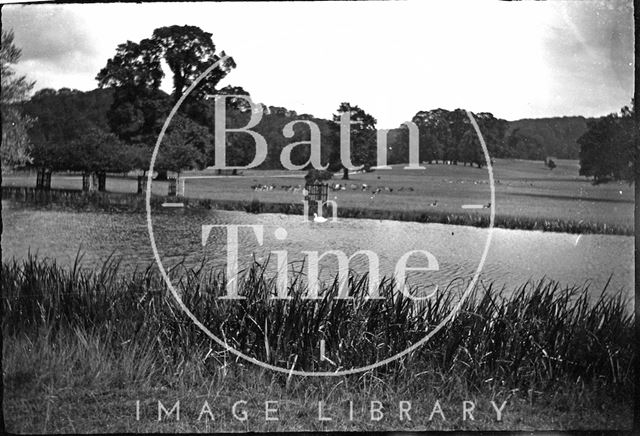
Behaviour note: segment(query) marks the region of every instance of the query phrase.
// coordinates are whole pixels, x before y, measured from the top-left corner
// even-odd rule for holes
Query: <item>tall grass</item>
[[[474,388],[489,383],[520,389],[553,385],[556,381],[595,382],[613,386],[630,386],[636,357],[633,341],[633,318],[621,293],[614,294],[603,291],[598,299],[592,300],[587,286],[562,287],[556,282],[544,280],[523,284],[509,293],[490,284],[476,289],[456,317],[420,349],[377,371],[398,375],[426,371],[439,378],[456,377]],[[368,286],[367,277],[352,275],[347,285],[354,300],[337,300],[338,281],[323,284],[320,301],[302,299],[306,284],[299,272],[290,285],[290,301],[269,299],[276,293],[275,281],[266,275],[266,266],[256,263],[243,274],[238,291],[246,300],[221,300],[217,297],[225,293],[225,275],[201,266],[190,268],[180,266],[170,272],[186,306],[209,328],[235,348],[258,359],[289,368],[328,371],[365,365],[395,354],[412,345],[446,317],[465,285],[461,280],[453,281],[446,291],[418,306],[397,290],[393,280],[383,280],[379,290],[382,300],[364,300]],[[100,349],[86,345],[97,354],[138,361],[129,368],[141,377],[161,377],[171,380],[187,369],[214,374],[236,357],[218,347],[181,312],[153,265],[130,273],[119,272],[119,260],[110,257],[99,270],[82,269],[80,256],[71,268],[62,268],[53,261],[30,256],[25,259],[2,262],[2,327],[5,340],[23,335],[62,344],[71,336],[77,340],[87,333],[99,339]],[[318,350],[322,339],[333,362],[320,361]]]

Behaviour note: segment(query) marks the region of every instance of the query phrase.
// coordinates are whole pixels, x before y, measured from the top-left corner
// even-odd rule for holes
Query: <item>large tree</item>
[[[70,170],[77,163],[75,157],[71,157],[65,150],[72,143],[85,140],[87,135],[94,130],[109,131],[107,120],[105,114],[107,109],[111,103],[111,92],[106,90],[97,90],[85,92],[63,88],[57,91],[52,89],[44,89],[36,92],[32,98],[24,104],[25,113],[37,120],[32,125],[29,132],[33,145],[33,162],[36,166],[53,170]]]
[[[21,166],[31,162],[31,143],[29,138],[28,131],[34,121],[23,113],[20,104],[25,100],[36,82],[28,81],[26,76],[17,76],[13,66],[19,62],[21,55],[21,50],[14,45],[14,35],[12,31],[1,30],[0,67],[1,82],[0,103],[2,118],[2,142],[0,152],[2,167],[12,167]]]
[[[157,43],[150,39],[143,39],[139,44],[131,41],[118,45],[115,56],[107,61],[106,66],[97,74],[96,79],[100,88],[113,88],[114,99],[108,111],[107,116],[111,130],[127,143],[151,146],[159,131],[162,121],[166,116],[170,108],[170,102],[167,95],[159,89],[164,74],[161,67],[161,50]]]
[[[224,52],[217,54],[210,34],[195,26],[170,26],[155,29],[151,38],[144,39],[139,43],[129,41],[119,45],[114,56],[99,73],[96,78],[100,87],[115,87],[113,104],[109,110],[108,116],[111,129],[125,142],[148,148],[152,147],[171,108],[180,98],[197,77],[215,62],[225,56]],[[233,58],[227,58],[224,62],[210,73],[199,85],[181,107],[180,113],[205,126],[207,119],[207,96],[216,93],[216,85],[235,65]],[[172,72],[173,88],[172,96],[168,96],[159,89],[164,75],[161,67],[164,60]],[[161,178],[165,176],[165,171],[158,171]],[[208,150],[199,150],[200,153],[208,154]],[[137,156],[145,156],[146,152],[140,152]]]
[[[451,147],[452,141],[452,135],[448,118],[450,112],[443,109],[436,109],[428,111],[420,111],[412,118],[412,122],[418,126],[420,143],[420,160],[431,163],[432,161],[445,160],[445,151]],[[408,138],[408,131],[405,129],[403,137]],[[409,141],[405,138],[403,143]]]
[[[172,96],[175,104],[193,82],[193,81],[215,62],[226,56],[223,50],[218,56],[212,38],[212,34],[204,31],[196,26],[180,26],[174,25],[160,28],[154,30],[152,40],[171,70],[173,75],[173,91]],[[236,65],[233,58],[228,57],[204,79],[194,91],[194,97],[199,100],[208,94],[214,94],[218,83]]]
[[[376,138],[376,119],[372,116],[356,105],[352,105],[348,102],[344,102],[339,105],[337,112],[333,118],[336,128],[338,128],[342,115],[348,113],[350,117],[350,154],[351,162],[356,166],[363,166],[366,171],[376,164],[376,151],[377,147]],[[330,167],[334,167],[336,162],[340,161],[340,141],[336,141],[336,148],[332,154]],[[349,179],[349,169],[341,164],[343,172],[343,179]]]
[[[634,181],[635,149],[634,116],[634,106],[632,102],[632,108],[624,107],[619,115],[615,113],[587,122],[588,130],[577,141],[580,146],[580,175],[592,177],[595,184],[606,182],[610,180],[626,180],[630,182]]]

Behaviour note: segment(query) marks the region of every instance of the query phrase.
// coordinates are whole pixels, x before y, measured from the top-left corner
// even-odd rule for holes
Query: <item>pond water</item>
[[[348,256],[359,250],[370,250],[380,258],[380,276],[391,276],[400,257],[411,250],[427,250],[437,259],[438,271],[413,271],[408,274],[408,284],[430,288],[435,285],[444,286],[455,278],[470,279],[477,269],[488,234],[488,229],[459,226],[362,219],[341,219],[336,223],[305,222],[302,217],[276,214],[253,215],[241,212],[169,209],[153,213],[153,226],[158,250],[165,266],[169,267],[181,261],[191,264],[204,262],[215,268],[225,268],[227,252],[225,228],[213,228],[204,247],[202,243],[202,225],[260,225],[264,232],[263,245],[259,244],[254,233],[248,227],[238,230],[238,256],[240,268],[246,267],[255,258],[260,261],[267,259],[272,251],[286,251],[289,263],[308,259],[305,251],[316,251],[320,254],[330,250],[341,250]],[[632,299],[634,286],[634,237],[611,235],[579,235],[533,231],[494,229],[492,242],[480,278],[482,282],[513,289],[531,279],[550,278],[566,285],[577,285],[590,281],[592,292],[599,294],[611,276],[610,291],[621,289]],[[79,249],[84,253],[83,264],[87,266],[99,265],[112,253],[121,257],[124,268],[145,267],[154,262],[144,213],[83,211],[36,208],[2,200],[3,233],[2,238],[2,259],[25,258],[30,250],[42,257],[55,258],[59,264],[71,265]],[[323,280],[335,276],[337,262],[333,256],[325,256],[320,263],[320,275]],[[368,263],[365,256],[356,256],[349,266],[361,274],[367,271]],[[428,262],[424,255],[414,254],[408,261],[408,267],[426,267]],[[286,230],[286,239],[280,240],[274,236],[277,229]],[[271,254],[271,264],[275,275],[275,255]]]

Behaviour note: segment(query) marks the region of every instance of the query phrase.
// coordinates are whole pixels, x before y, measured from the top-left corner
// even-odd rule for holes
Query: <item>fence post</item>
[[[184,177],[178,177],[177,180],[178,187],[176,196],[184,197],[185,195],[185,181]]]

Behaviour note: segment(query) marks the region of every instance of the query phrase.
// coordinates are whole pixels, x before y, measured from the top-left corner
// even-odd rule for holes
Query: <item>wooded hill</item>
[[[519,133],[524,137],[529,138],[533,143],[531,151],[541,150],[543,157],[548,156],[553,156],[557,158],[578,159],[580,148],[576,141],[587,131],[587,118],[580,116],[570,116],[568,117],[560,117],[529,119],[522,119],[514,121],[510,121],[508,124],[507,136]],[[519,158],[528,158],[530,153],[526,150],[518,150]]]

